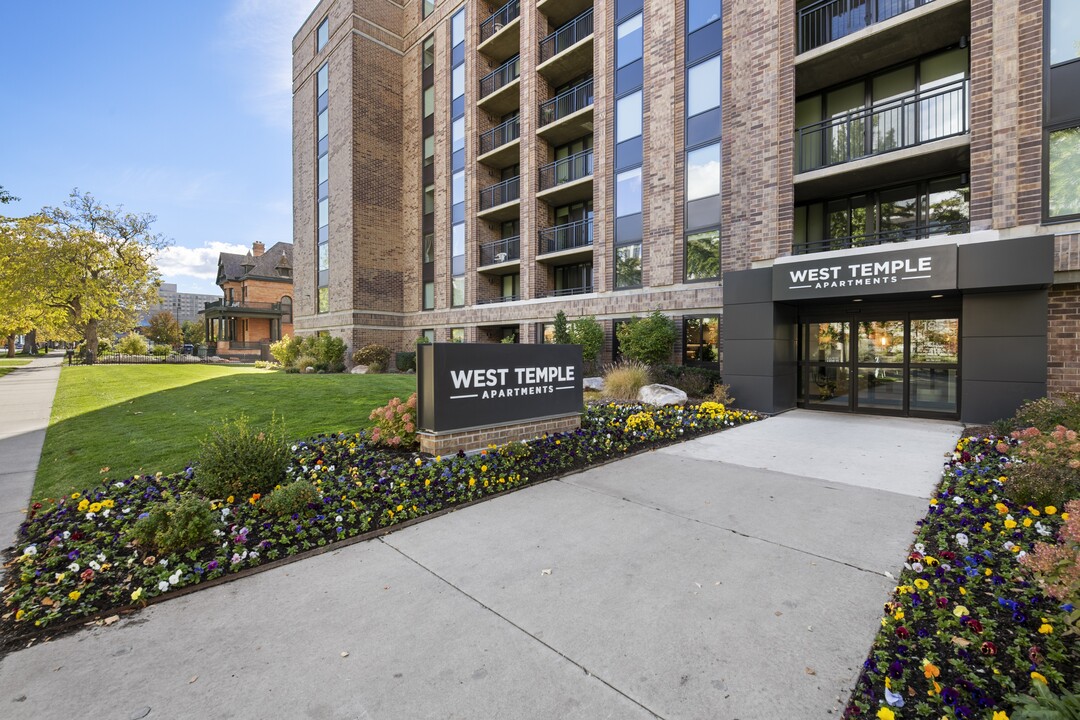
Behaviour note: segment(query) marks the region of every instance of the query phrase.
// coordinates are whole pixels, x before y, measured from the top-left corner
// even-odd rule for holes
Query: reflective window
[[[452,306],[457,307],[464,305],[465,301],[465,280],[464,276],[452,277]]]
[[[721,57],[718,56],[689,68],[687,79],[687,116],[692,117],[703,112],[719,107],[721,102]]]
[[[425,282],[423,289],[423,309],[428,310],[435,308],[435,282]]]
[[[433,135],[424,138],[423,147],[423,163],[426,167],[434,162],[435,146],[435,139]]]
[[[318,290],[318,307],[317,312],[324,313],[329,311],[329,300],[328,287],[320,287]]]
[[[452,36],[452,46],[456,46],[464,42],[465,28],[465,15],[464,11],[460,11],[451,18]]]
[[[458,98],[463,96],[465,91],[465,64],[460,64],[452,70],[452,98],[456,100]]]
[[[328,154],[319,157],[318,162],[318,181],[320,184],[328,180]]]
[[[1051,66],[1080,57],[1080,5],[1074,0],[1050,0],[1050,41],[1049,56]]]
[[[424,329],[421,333],[421,337],[425,338],[428,343],[435,343],[435,333],[434,329]]]
[[[959,176],[942,180],[931,181],[928,185],[928,193],[926,197],[927,209],[927,224],[931,231],[950,232],[959,232],[966,231],[969,217],[969,189]]]
[[[910,340],[911,344],[910,363],[931,364],[941,363],[954,364],[958,363],[958,350],[959,344],[958,321],[955,317],[947,319],[912,319],[910,323]]]
[[[696,233],[687,236],[685,244],[685,264],[687,281],[720,278],[720,230],[711,230],[704,232]]]
[[[329,269],[328,244],[326,243],[322,243],[318,245],[317,256],[317,270],[324,271]]]
[[[464,149],[465,145],[465,118],[461,117],[454,120],[452,124],[452,152],[456,152]]]
[[[707,317],[705,318],[685,318],[683,322],[684,346],[684,363],[715,363],[719,361],[719,317]]]
[[[451,328],[451,342],[457,343],[461,343],[465,342],[465,328]]]
[[[318,223],[320,227],[328,225],[328,199],[319,200],[318,207]]]
[[[423,114],[425,118],[433,115],[435,107],[435,91],[433,85],[432,87],[426,88],[423,93]]]
[[[422,68],[425,69],[434,65],[435,57],[435,41],[434,36],[430,36],[423,42]]]
[[[1049,165],[1048,169],[1049,185],[1048,197],[1049,203],[1048,213],[1050,217],[1062,217],[1080,214],[1080,127],[1074,127],[1049,133]]]
[[[329,36],[328,19],[324,19],[318,27],[317,34],[317,52],[322,50],[327,44]]]
[[[318,128],[318,138],[322,139],[328,136],[328,110],[325,110],[319,113],[317,122]]]
[[[905,344],[904,330],[905,322],[901,320],[881,321],[860,322],[856,323],[858,334],[858,360],[860,364],[867,363],[902,363],[904,359],[904,350]]]
[[[692,32],[721,18],[722,4],[721,0],[687,0],[687,33]]]
[[[616,102],[616,143],[621,142],[642,135],[642,92],[639,91],[620,99]]]
[[[422,262],[427,263],[435,262],[435,242],[434,233],[427,233],[423,235],[422,248]]]
[[[615,268],[615,284],[616,288],[640,286],[642,282],[641,264],[641,244],[616,247]]]
[[[456,172],[452,177],[452,203],[455,204],[460,203],[465,201],[465,171]]]
[[[465,226],[462,222],[453,226],[452,231],[452,255],[457,256],[465,255]]]
[[[642,34],[642,15],[640,13],[620,24],[617,29],[616,50],[617,67],[621,68],[641,58],[643,45]]]
[[[323,64],[317,72],[317,94],[320,96],[328,90],[328,64]]]
[[[720,194],[721,188],[721,144],[714,144],[688,152],[686,165],[687,201],[691,201]]]
[[[616,217],[622,217],[642,212],[642,190],[641,167],[617,174],[616,180]]]

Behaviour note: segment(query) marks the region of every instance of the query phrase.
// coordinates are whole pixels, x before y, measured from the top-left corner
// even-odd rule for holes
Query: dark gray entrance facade
[[[966,235],[960,240],[914,242],[897,249],[867,249],[779,259],[772,267],[724,273],[724,378],[742,405],[773,413],[797,407],[837,411],[952,418],[979,424],[1012,414],[1022,401],[1045,396],[1047,379],[1048,288],[1053,280],[1053,236],[1045,236],[976,242]]]

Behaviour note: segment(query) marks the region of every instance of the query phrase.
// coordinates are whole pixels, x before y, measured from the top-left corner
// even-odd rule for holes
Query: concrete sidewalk
[[[8,655],[0,664],[0,706],[10,718],[267,718],[670,718],[807,719],[837,717],[877,630],[881,609],[902,563],[916,522],[926,511],[924,495],[960,431],[960,425],[895,419],[867,424],[863,417],[793,413],[629,459],[491,500],[387,536],[150,608],[109,628],[96,628]],[[914,462],[926,469],[918,481],[896,493],[849,472],[842,483],[809,475],[803,439],[828,426],[829,452],[848,459],[872,442],[874,463],[899,475]],[[759,468],[717,460],[729,442],[731,457],[770,459]],[[109,688],[109,692],[69,692],[71,688]]]
[[[63,352],[42,358],[34,358],[29,365],[19,367],[0,379],[0,549],[13,543],[31,494],[64,357]]]

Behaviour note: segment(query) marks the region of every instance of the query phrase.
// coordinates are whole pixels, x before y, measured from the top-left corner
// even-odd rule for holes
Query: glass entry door
[[[959,416],[959,322],[957,318],[920,317],[918,313],[897,313],[894,317],[866,320],[854,317],[800,323],[800,405],[810,408],[879,414],[954,417]]]

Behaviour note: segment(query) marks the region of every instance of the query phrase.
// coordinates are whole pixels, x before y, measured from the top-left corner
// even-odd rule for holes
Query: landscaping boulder
[[[365,365],[355,365],[350,371],[351,374],[368,374],[369,368]]]
[[[316,371],[314,367],[313,366],[309,366],[304,369],[304,373],[307,374],[314,374]]]
[[[639,392],[638,397],[639,402],[660,406],[675,405],[684,405],[687,401],[688,397],[686,393],[679,389],[671,386],[659,384],[651,384],[642,387]]]
[[[583,389],[586,391],[602,392],[604,388],[604,382],[602,377],[587,377],[583,379]]]

